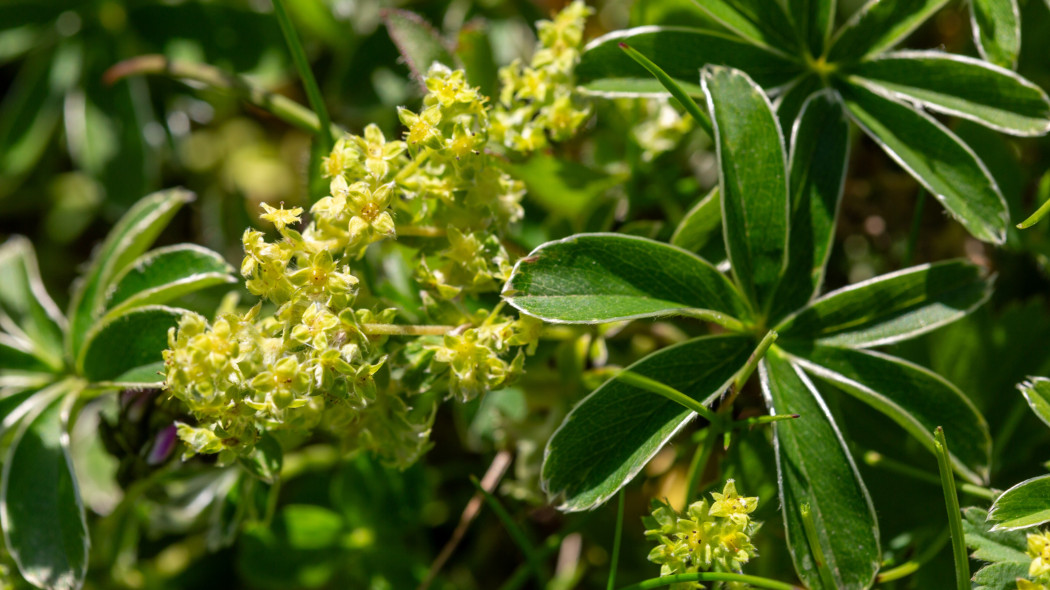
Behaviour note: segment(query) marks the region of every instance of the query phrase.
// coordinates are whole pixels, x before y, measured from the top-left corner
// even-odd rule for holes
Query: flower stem
[[[687,477],[686,505],[692,502],[699,492],[704,471],[715,446],[719,433],[713,427],[709,426],[704,432],[702,440],[694,453],[689,469]]]
[[[720,423],[721,419],[711,410],[698,401],[679,391],[663,383],[628,370],[621,370],[614,378],[633,386],[664,397],[681,405],[695,412],[712,423]]]
[[[736,396],[737,396],[757,367],[759,362],[776,340],[778,336],[777,332],[770,330],[765,335],[751,354],[745,364],[737,375],[732,384],[730,392],[723,405],[731,405]]]
[[[799,508],[805,536],[809,545],[814,562],[816,566],[822,582],[825,588],[830,589],[836,587],[833,576],[829,568],[825,557],[811,512],[809,503],[803,503]]]
[[[616,524],[615,525],[614,539],[610,563],[610,570],[607,583],[607,590],[614,590],[620,550],[623,524],[623,518],[625,499],[625,493],[622,488],[619,493]]]
[[[444,335],[456,329],[456,326],[441,325],[415,325],[366,323],[359,326],[360,331],[367,335],[421,336],[426,335]]]
[[[272,0],[278,22],[287,43],[294,62],[302,80],[310,105],[316,113],[320,122],[318,134],[325,152],[330,152],[334,143],[331,131],[331,123],[321,93],[314,76],[310,68],[302,45],[285,8],[283,0]]]
[[[949,528],[951,536],[956,574],[957,586],[958,590],[968,590],[970,586],[970,573],[962,526],[960,508],[951,467],[949,454],[943,428],[938,426],[935,431],[935,445],[938,451],[938,462],[949,522]]]
[[[418,226],[408,225],[402,226],[398,225],[395,229],[396,236],[429,237],[444,237],[446,234],[446,230],[437,227],[429,226]]]
[[[878,467],[904,475],[935,485],[940,485],[940,479],[923,470],[896,460],[888,458],[875,451],[868,451],[863,456],[865,463],[873,467]],[[959,492],[991,501],[995,500],[999,496],[995,491],[973,484],[964,482],[958,485]]]

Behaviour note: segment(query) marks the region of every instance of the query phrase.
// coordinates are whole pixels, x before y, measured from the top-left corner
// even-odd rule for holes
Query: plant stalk
[[[326,152],[330,152],[334,144],[330,120],[321,93],[306,57],[304,49],[285,8],[283,0],[272,0],[278,22],[286,41],[296,67],[299,73],[309,101],[320,122],[318,135]]]
[[[951,467],[949,454],[943,428],[938,426],[935,431],[935,444],[938,451],[938,463],[948,516],[956,574],[957,588],[961,590],[968,590],[970,586],[970,572],[962,525],[960,508]]]
[[[691,573],[670,575],[649,579],[620,589],[623,590],[645,590],[662,587],[677,583],[688,582],[714,582],[718,581],[748,584],[755,587],[771,590],[801,590],[797,586],[774,580],[757,576],[733,573],[713,572]]]

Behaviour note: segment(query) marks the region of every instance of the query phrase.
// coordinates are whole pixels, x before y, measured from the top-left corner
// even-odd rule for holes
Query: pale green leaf
[[[1021,48],[1020,12],[1017,0],[971,0],[971,23],[976,46],[984,59],[1004,68],[1015,69]]]
[[[809,373],[836,386],[891,418],[932,453],[937,453],[932,434],[937,425],[952,433],[951,456],[953,468],[966,479],[979,485],[987,481],[992,443],[987,423],[971,401],[955,386],[931,371],[898,358],[876,352],[822,346],[792,348],[791,353],[797,355],[796,361]]]
[[[737,319],[749,315],[746,304],[730,281],[709,263],[682,249],[648,239],[617,234],[580,234],[542,245],[517,263],[502,293],[503,297],[517,309],[546,321],[572,323],[597,323],[674,314],[685,314],[737,326]]]
[[[973,550],[972,557],[989,562],[1009,562],[1029,564],[1032,559],[1026,554],[1027,548],[1026,534],[1016,531],[992,531],[992,524],[988,519],[988,514],[984,509],[975,507],[968,507],[963,510],[963,528],[967,547]]]
[[[787,221],[790,209],[786,172],[786,158],[784,140],[766,94],[742,72],[723,67],[707,66],[701,73],[701,82],[706,94],[713,123],[720,173],[720,192],[722,196],[723,229],[727,252],[735,280],[757,310],[768,310],[777,281],[784,268],[788,237]]]
[[[84,509],[78,489],[68,448],[67,422],[77,386],[71,381],[65,381],[38,395],[54,398],[40,412],[26,419],[5,455],[0,493],[0,516],[6,547],[23,577],[33,585],[51,590],[71,590],[81,587],[87,570],[89,541]]]
[[[1032,377],[1029,381],[1019,384],[1018,387],[1034,413],[1048,426],[1050,426],[1050,380],[1045,377]]]
[[[422,83],[429,68],[434,62],[438,62],[452,69],[463,67],[451,52],[448,44],[434,27],[421,16],[408,10],[390,9],[382,13],[389,35],[417,80]]]
[[[832,416],[819,393],[802,371],[791,363],[774,346],[760,364],[760,378],[764,395],[771,414],[800,414],[797,419],[774,423],[773,430],[780,490],[780,497],[788,545],[796,570],[805,585],[811,588],[823,588],[818,569],[805,534],[800,509],[803,504],[809,505],[819,543],[837,588],[858,589],[870,587],[879,566],[880,556],[878,525],[871,500]]]
[[[115,276],[140,255],[145,252],[179,209],[194,198],[192,193],[181,189],[171,189],[151,194],[139,201],[118,221],[101,246],[94,254],[90,268],[75,288],[69,314],[70,328],[67,339],[67,349],[74,360],[80,358],[88,331],[104,311],[106,294]]]
[[[700,253],[711,247],[721,249],[721,256],[724,257],[724,246],[721,239],[721,202],[719,190],[716,186],[697,202],[686,214],[675,230],[670,240],[671,244],[692,252]],[[720,258],[710,258],[716,261]]]
[[[789,162],[791,204],[789,241],[787,265],[777,285],[770,320],[775,321],[785,314],[796,310],[818,294],[823,283],[824,271],[831,248],[835,222],[842,195],[849,155],[849,125],[841,104],[829,90],[813,96],[806,102],[793,128]]]
[[[945,4],[948,0],[869,0],[838,32],[832,42],[828,59],[830,63],[858,60],[866,56],[889,49],[900,42]]]
[[[900,99],[918,102],[931,110],[967,119],[1001,132],[1022,136],[1044,135],[1050,128],[1050,100],[1040,87],[1011,71],[973,58],[936,51],[901,51],[887,54],[862,62],[850,70],[854,77],[868,80]]]
[[[236,281],[231,275],[233,269],[216,252],[189,243],[152,250],[140,257],[115,278],[107,299],[107,317],[114,317],[131,308],[149,304],[162,304],[181,296],[211,286]]]
[[[516,178],[524,182],[531,200],[552,213],[573,219],[577,218],[597,199],[610,189],[622,184],[626,179],[626,175],[609,173],[591,168],[573,161],[538,153],[530,156],[528,160],[519,163],[501,162],[501,166]]]
[[[956,219],[975,237],[983,241],[999,244],[1004,241],[1006,228],[1009,223],[1006,203],[996,183],[984,164],[969,147],[943,125],[924,112],[858,84],[843,84],[839,89],[853,118],[864,131],[879,143],[888,154],[929,190]]]
[[[622,51],[618,45],[625,43],[654,62],[679,84],[690,95],[703,96],[697,77],[698,69],[707,64],[726,65],[747,71],[762,87],[771,88],[787,83],[800,70],[798,65],[776,54],[723,33],[683,27],[644,26],[614,32],[595,39],[587,45],[575,72],[577,84],[586,92],[604,96],[619,96],[668,95],[667,90],[642,67]]]
[[[815,300],[782,322],[777,328],[781,342],[798,341],[857,348],[874,347],[915,337],[963,317],[984,302],[991,294],[991,281],[982,277],[982,269],[961,259],[917,266],[884,275],[840,289]]]
[[[591,393],[572,410],[548,442],[542,472],[543,488],[563,510],[572,511],[591,509],[606,501],[635,476],[678,430],[696,415],[668,399],[613,378]],[[630,372],[657,380],[708,405],[722,395],[739,369],[744,365],[755,343],[751,338],[737,336],[714,336],[695,339],[663,349],[644,358],[627,368]]]
[[[1001,494],[992,505],[987,518],[998,523],[992,527],[991,531],[1007,531],[1023,529],[1042,524],[1050,520],[1050,475],[1043,475],[1018,483]]]
[[[1030,563],[1014,562],[1000,562],[988,565],[977,571],[973,577],[974,586],[972,590],[1014,590],[1018,589],[1017,578],[1028,579],[1028,572]]]
[[[0,246],[0,329],[7,333],[5,340],[0,343],[32,356],[52,371],[61,370],[63,363],[62,337],[67,324],[65,319],[43,285],[33,247],[29,240],[21,236],[13,236]],[[0,352],[0,371],[17,368],[25,363],[14,358],[17,354],[13,349],[6,354]]]
[[[283,450],[277,439],[268,432],[263,432],[250,453],[238,457],[239,463],[253,476],[267,483],[274,484],[279,477],[283,463]]]

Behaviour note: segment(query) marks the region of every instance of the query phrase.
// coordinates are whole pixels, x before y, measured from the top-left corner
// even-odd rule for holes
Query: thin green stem
[[[719,432],[715,430],[711,425],[704,432],[704,438],[697,447],[690,464],[687,479],[686,504],[692,502],[699,492],[700,486],[704,471],[715,446]]]
[[[921,227],[921,224],[927,193],[924,187],[920,186],[918,193],[905,252],[902,261],[902,266],[906,267],[910,266],[913,259],[917,242]]]
[[[676,99],[680,102],[685,109],[705,131],[709,135],[713,135],[713,128],[710,118],[684,90],[668,75],[657,65],[641,53],[624,43],[620,43],[619,47],[629,56],[651,73],[670,93]]]
[[[734,380],[729,397],[725,405],[732,404],[732,401],[741,390],[756,368],[759,362],[764,356],[770,347],[776,340],[778,336],[777,331],[769,330],[759,343],[755,350],[752,352],[744,366]]]
[[[613,590],[615,587],[615,581],[618,565],[622,534],[625,497],[625,493],[622,488],[619,493],[616,524],[615,525],[614,540],[610,562],[610,571],[607,583],[607,590]]]
[[[415,155],[409,163],[409,164],[402,168],[394,178],[394,183],[401,183],[413,174],[419,169],[419,167],[427,161],[433,152],[431,148],[427,147],[421,152]]]
[[[1050,212],[1050,172],[1046,172],[1041,179],[1038,187],[1037,194],[1040,200],[1044,201],[1037,211],[1025,220],[1016,226],[1020,229],[1026,229],[1033,226],[1037,223]]]
[[[161,75],[177,79],[199,82],[213,89],[226,92],[248,103],[272,114],[283,121],[299,129],[314,134],[320,133],[323,124],[316,113],[298,103],[282,95],[265,90],[253,85],[244,78],[209,65],[179,60],[171,60],[162,55],[143,55],[120,62],[111,67],[104,75],[103,79],[108,84],[112,84],[126,77],[140,75]],[[329,124],[330,134],[337,135],[344,133],[343,128]]]
[[[437,335],[444,335],[456,329],[456,326],[440,325],[414,325],[392,324],[365,323],[358,326],[361,332],[367,335],[385,335],[408,336]]]
[[[778,415],[764,415],[738,420],[732,423],[732,428],[735,429],[753,428],[755,426],[767,424],[782,421],[800,418],[800,414],[780,414]]]
[[[300,76],[310,104],[320,120],[319,136],[326,152],[330,152],[334,143],[332,133],[330,132],[331,124],[321,93],[306,57],[305,52],[284,5],[283,0],[272,0],[278,22]]]
[[[757,576],[733,573],[713,572],[700,572],[696,573],[678,574],[654,578],[625,587],[620,590],[645,590],[664,587],[675,583],[692,582],[736,582],[770,590],[799,590],[799,587],[779,581]]]
[[[812,516],[809,503],[802,503],[799,509],[803,525],[804,533],[811,551],[814,562],[817,568],[823,585],[826,590],[830,590],[836,587],[833,575],[828,566]]]
[[[264,515],[263,524],[265,527],[269,528],[275,515],[281,490],[281,480],[278,476],[268,490],[266,511]]]
[[[956,572],[957,586],[958,590],[968,590],[970,586],[970,574],[969,565],[962,526],[961,513],[953,475],[950,462],[950,458],[943,428],[938,426],[935,431],[935,442],[938,452],[938,463],[948,516]]]
[[[627,370],[623,370],[616,374],[615,378],[625,383],[664,397],[681,405],[695,412],[712,423],[721,422],[720,418],[711,410],[698,401],[679,391],[665,384],[655,380]]]
[[[442,237],[446,236],[446,230],[441,228],[430,226],[399,225],[395,227],[395,232],[397,236],[427,237],[430,238]]]
[[[937,486],[942,485],[939,478],[921,469],[887,457],[875,451],[869,451],[864,454],[864,462],[870,466],[882,468],[903,475]],[[960,492],[991,501],[995,500],[999,496],[995,491],[974,484],[963,482],[958,487]]]
[[[535,548],[519,525],[514,520],[498,500],[489,492],[483,488],[476,477],[471,476],[471,480],[477,489],[482,494],[486,504],[493,510],[509,534],[519,547],[526,559],[540,588],[547,588],[548,578],[543,571],[541,561]]]
[[[678,312],[682,316],[695,318],[717,324],[732,332],[743,332],[747,331],[746,326],[740,321],[726,314],[704,309],[686,309]]]

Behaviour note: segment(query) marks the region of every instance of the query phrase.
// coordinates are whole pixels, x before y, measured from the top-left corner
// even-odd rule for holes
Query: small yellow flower
[[[1038,534],[1027,534],[1029,556],[1033,557],[1029,570],[1029,576],[1034,577],[1042,576],[1050,572],[1050,532],[1042,532]]]
[[[735,522],[743,522],[747,520],[747,515],[756,509],[758,502],[758,497],[740,497],[736,490],[734,480],[728,479],[722,493],[713,492],[712,496],[715,500],[710,509],[710,514],[713,516],[729,518]]]
[[[278,230],[283,230],[286,226],[299,223],[300,219],[299,217],[304,210],[300,207],[285,210],[282,202],[279,208],[274,208],[266,203],[261,203],[262,208],[266,211],[260,218],[273,223]]]

